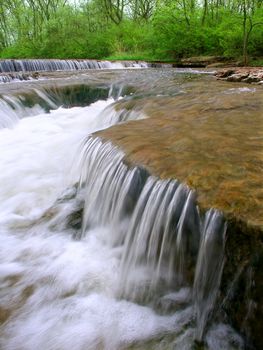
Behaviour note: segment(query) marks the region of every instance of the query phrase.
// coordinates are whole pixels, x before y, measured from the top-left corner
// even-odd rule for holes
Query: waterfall
[[[4,60],[0,60],[0,73],[13,72],[25,72],[48,71],[73,71],[77,70],[98,69],[112,69],[135,68],[147,68],[148,64],[145,62],[130,61],[116,62],[105,61],[89,60],[67,60],[51,59],[53,60],[45,59],[29,59],[19,60],[8,59]]]
[[[124,86],[113,85],[109,88],[93,87],[83,84],[67,87],[51,87],[44,89],[40,87],[35,88],[24,94],[8,95],[0,95],[0,129],[5,128],[11,128],[22,118],[50,112],[51,110],[55,110],[60,108],[85,107],[98,100],[108,100],[112,102],[117,101],[121,98],[121,95],[129,94],[129,90]],[[136,120],[146,118],[146,117],[143,113],[139,111],[122,108],[116,111],[112,103],[100,113],[100,119],[104,121],[105,127],[130,120]]]
[[[0,83],[4,83],[15,82],[31,80],[38,79],[38,73],[34,72],[30,74],[31,73],[19,72],[14,72],[8,73],[10,72],[5,72],[5,74],[1,74],[0,77]]]
[[[9,95],[4,95],[0,96],[0,129],[5,128],[11,128],[22,118],[34,116],[48,112],[51,109],[57,109],[60,105],[55,101],[53,101],[47,92],[36,89],[35,88],[30,97],[19,95],[15,96]]]
[[[226,224],[219,212],[211,209],[206,213],[202,231],[202,236],[197,260],[194,287],[194,298],[196,306],[197,318],[198,319],[196,336],[197,340],[202,340],[206,324],[210,313],[213,309],[216,299],[224,264],[224,251],[226,228]]]
[[[24,98],[21,96],[15,97],[17,96],[11,96],[3,95],[0,99],[0,129],[5,128],[10,128],[14,126],[20,119],[25,117],[32,116],[45,112],[41,106],[37,104],[31,107],[27,107],[24,102]],[[51,104],[53,107],[55,105]]]
[[[161,180],[151,175],[144,169],[140,167],[129,167],[125,162],[125,154],[110,143],[91,137],[83,145],[80,165],[81,173],[79,187],[86,192],[82,228],[79,238],[83,238],[92,227],[110,225],[114,234],[108,238],[112,246],[124,246],[121,263],[121,275],[119,283],[119,296],[128,299],[147,303],[148,297],[155,293],[157,296],[165,291],[176,292],[183,288],[191,287],[192,291],[192,302],[196,315],[196,340],[202,340],[215,304],[220,283],[223,266],[224,248],[226,224],[221,213],[214,209],[208,210],[204,216],[199,213],[195,192],[176,180]]]
[[[123,218],[131,213],[137,200],[138,196],[147,176],[147,172],[139,168],[129,169],[127,165],[123,163],[124,154],[120,152],[118,148],[113,146],[109,143],[104,143],[99,139],[89,138],[84,146],[80,166],[81,172],[80,187],[85,186],[86,198],[86,202],[83,221],[82,235],[84,235],[88,227],[106,224],[117,225]],[[123,241],[123,237],[112,237],[115,242]]]

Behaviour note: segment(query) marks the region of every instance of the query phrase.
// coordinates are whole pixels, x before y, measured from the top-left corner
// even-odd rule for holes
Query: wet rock
[[[245,78],[241,80],[244,82],[249,83],[255,83],[259,81],[259,77],[255,75],[249,75]]]
[[[218,71],[214,74],[219,78],[222,79],[220,78],[225,78],[234,74],[235,72],[235,70],[231,69],[224,69],[226,70]]]
[[[40,73],[36,71],[37,72],[33,72],[32,75],[33,80],[34,79],[38,79],[40,77]]]
[[[195,340],[194,343],[193,349],[191,350],[202,350],[204,349],[204,345],[205,345],[203,341]]]
[[[225,80],[233,82],[257,83],[259,84],[262,81],[263,77],[263,70],[260,68],[239,68],[235,69],[227,69],[221,70],[216,72],[215,75],[219,80]]]
[[[31,223],[31,225],[39,225],[44,223],[48,226],[51,231],[57,231],[66,230],[72,233],[73,237],[77,238],[82,225],[82,220],[84,208],[84,195],[81,189],[79,191],[77,185],[65,190],[59,198],[55,201],[53,205],[44,212],[40,218]]]
[[[226,79],[227,81],[236,82],[240,82],[243,78],[244,80],[244,75],[240,74],[231,74],[233,75],[229,75]],[[246,76],[247,78],[247,75]]]
[[[189,304],[191,300],[191,292],[190,288],[181,288],[180,290],[174,293],[171,293],[160,298],[157,303],[157,309],[163,311],[165,315],[167,312],[171,313],[175,312],[179,310]]]
[[[246,349],[263,349],[263,341],[260,329],[262,325],[263,315],[263,240],[262,231],[254,228],[241,221],[238,221],[234,218],[229,218],[227,234],[227,240],[225,256],[226,260],[221,285],[221,307],[225,314],[226,320],[241,332],[246,342]]]

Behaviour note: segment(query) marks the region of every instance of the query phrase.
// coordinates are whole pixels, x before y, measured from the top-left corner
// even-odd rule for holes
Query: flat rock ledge
[[[230,68],[219,70],[215,73],[215,77],[216,76],[218,80],[223,80],[233,82],[239,82],[250,83],[259,84],[263,85],[263,68],[253,68],[243,67],[241,68]]]

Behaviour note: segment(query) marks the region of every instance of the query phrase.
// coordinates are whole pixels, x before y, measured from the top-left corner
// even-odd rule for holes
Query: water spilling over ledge
[[[82,239],[90,229],[102,225],[112,225],[114,234],[108,238],[111,246],[116,247],[124,246],[118,292],[119,297],[145,304],[155,305],[158,311],[158,305],[165,305],[161,312],[188,305],[192,306],[192,321],[195,325],[191,339],[208,344],[208,333],[213,319],[219,322],[229,321],[245,334],[246,348],[251,347],[250,324],[255,325],[257,315],[260,315],[260,309],[256,302],[260,302],[258,282],[260,278],[260,248],[257,241],[259,232],[250,232],[251,228],[233,219],[228,222],[228,230],[223,213],[213,209],[199,211],[195,193],[186,186],[175,180],[161,180],[152,176],[143,167],[131,167],[131,163],[126,163],[126,156],[116,147],[99,139],[89,138],[83,148],[80,187],[84,194],[85,201],[82,228],[77,237]],[[236,309],[235,303],[236,298],[244,303],[243,308]],[[237,348],[243,348],[242,341],[235,336],[232,338],[239,344]],[[248,319],[240,328],[239,317]],[[256,312],[251,312],[250,304],[254,304]],[[181,301],[177,304],[180,293],[184,293]],[[172,293],[164,297],[165,291]],[[252,281],[257,281],[255,289]],[[240,289],[243,282],[245,290]]]
[[[27,59],[21,60],[7,59],[5,60],[0,60],[0,73],[13,72],[23,72],[52,71],[72,71],[92,69],[113,69],[136,68],[147,68],[148,66],[147,62],[128,61],[112,62],[108,61],[86,60],[74,60],[44,59]]]
[[[193,319],[196,309],[196,339],[202,342],[207,323],[211,316],[217,297],[222,274],[225,238],[226,224],[221,213],[215,210],[209,210],[204,216],[200,216],[194,193],[186,186],[179,183],[175,180],[159,180],[148,173],[141,167],[129,168],[124,162],[125,155],[109,143],[104,143],[99,139],[89,138],[84,146],[81,162],[81,170],[80,189],[85,191],[84,213],[81,234],[80,238],[88,234],[89,230],[100,225],[108,225],[113,227],[114,234],[108,238],[113,246],[125,246],[122,258],[119,286],[119,295],[124,298],[144,303],[151,302],[165,291],[175,292],[182,288],[192,287]]]
[[[121,268],[118,292],[119,297],[140,303],[153,305],[160,312],[170,312],[191,306],[191,318],[195,325],[190,339],[208,344],[211,326],[213,319],[218,322],[228,320],[232,322],[237,315],[244,317],[247,312],[246,308],[255,297],[250,280],[244,277],[249,273],[258,279],[260,272],[252,261],[257,257],[256,247],[251,251],[247,251],[247,256],[243,261],[242,271],[236,272],[241,253],[235,250],[236,240],[244,239],[244,245],[253,239],[256,244],[256,237],[246,237],[249,229],[239,227],[237,222],[229,222],[227,230],[226,222],[221,212],[211,209],[201,214],[197,205],[195,193],[186,186],[175,180],[161,180],[150,175],[144,168],[127,165],[125,154],[109,143],[96,138],[89,138],[84,145],[82,152],[80,188],[84,193],[85,200],[82,227],[76,238],[81,239],[98,225],[109,225],[115,233],[106,239],[113,248],[124,247],[121,260]],[[234,300],[237,297],[245,303],[244,309],[233,313]],[[241,339],[233,335],[231,347],[243,348]],[[246,292],[239,290],[239,286],[243,278],[245,278]],[[254,320],[255,314],[247,316],[250,322]],[[243,253],[245,248],[239,241],[239,247]],[[246,299],[248,290],[252,299]],[[228,242],[225,249],[225,238],[227,234]],[[251,345],[248,337],[246,347]],[[231,341],[224,348],[229,348]],[[249,331],[245,328],[239,331]],[[214,343],[212,349],[216,348]]]
[[[206,74],[214,74],[215,72],[211,70],[201,71],[203,70],[197,70],[190,68],[176,68],[175,64],[169,63],[134,61],[108,61],[86,60],[73,60],[39,59],[29,59],[19,60],[7,59],[5,60],[0,60],[0,83],[21,82],[48,79],[53,76],[58,76],[59,73],[64,75],[64,77],[76,73],[81,73],[96,71],[110,71],[114,70],[116,71],[129,69],[134,70],[145,68],[151,68],[164,69],[173,68],[177,73]]]
[[[78,84],[80,85],[66,86],[59,87],[57,86],[43,87],[39,86],[32,89],[27,92],[22,91],[12,95],[4,94],[0,94],[0,128],[13,127],[20,119],[31,116],[35,116],[42,113],[48,113],[53,110],[63,108],[84,107],[98,100],[105,100],[110,96],[114,96],[114,91],[111,92],[109,87],[91,87],[84,84]]]

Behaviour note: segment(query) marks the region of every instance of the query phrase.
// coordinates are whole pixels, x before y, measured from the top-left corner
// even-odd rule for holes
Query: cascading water
[[[229,326],[213,322],[213,315],[223,264],[225,224],[221,214],[215,210],[208,211],[204,216],[199,214],[194,192],[176,180],[161,180],[152,176],[143,168],[129,166],[125,161],[125,154],[111,144],[94,137],[86,139],[86,135],[120,122],[146,117],[141,114],[124,110],[115,111],[112,98],[102,101],[98,101],[87,107],[61,108],[22,119],[11,128],[0,129],[0,284],[0,348],[4,350],[47,350],[52,349],[73,350],[160,349],[190,349],[195,339],[204,341],[204,349],[243,349],[242,341]]]
[[[51,60],[45,59],[41,59],[15,60],[7,59],[5,60],[0,60],[0,72],[4,73],[7,72],[24,72],[47,71],[72,71],[76,70],[99,69],[112,69],[135,68],[147,68],[147,62],[136,62],[132,61],[116,62],[105,61],[87,60],[61,60],[55,59]]]
[[[52,87],[45,89],[38,87],[25,94],[5,95],[0,96],[0,129],[13,127],[20,119],[31,116],[47,113],[60,108],[81,107],[86,106],[95,101],[110,98],[113,103],[112,97],[114,100],[118,100],[121,96],[122,89],[117,88],[113,89],[90,87],[84,84],[71,87],[64,87],[60,88]],[[132,111],[128,111],[122,108],[119,112],[115,112],[115,109],[110,106],[101,117],[104,120],[108,120],[109,125],[119,122],[131,119],[132,120],[143,118],[143,114]]]
[[[39,114],[45,112],[43,108],[37,104],[33,107],[29,108],[25,106],[23,102],[23,98],[19,97],[3,95],[0,99],[0,129],[3,128],[8,128],[12,127],[22,118]],[[53,106],[54,108],[54,104],[50,104]]]
[[[90,138],[83,149],[82,162],[82,174],[80,182],[80,189],[84,186],[86,191],[82,231],[82,237],[93,227],[109,225],[113,226],[113,233],[108,239],[112,246],[123,246],[119,287],[119,296],[144,303],[153,302],[154,298],[160,298],[161,294],[168,290],[176,292],[182,288],[187,288],[193,284],[192,302],[196,311],[196,340],[203,340],[205,329],[216,300],[223,266],[224,246],[226,225],[220,212],[213,210],[207,212],[204,218],[200,216],[193,191],[174,180],[159,180],[151,176],[144,170],[140,168],[128,169],[123,161],[124,155],[115,147],[98,139]]]
[[[194,285],[194,297],[198,320],[196,336],[198,340],[202,340],[209,314],[213,309],[217,296],[218,289],[221,281],[222,269],[223,271],[225,237],[226,229],[226,224],[220,214],[216,210],[211,210],[206,213],[203,227],[200,247],[197,261]]]

